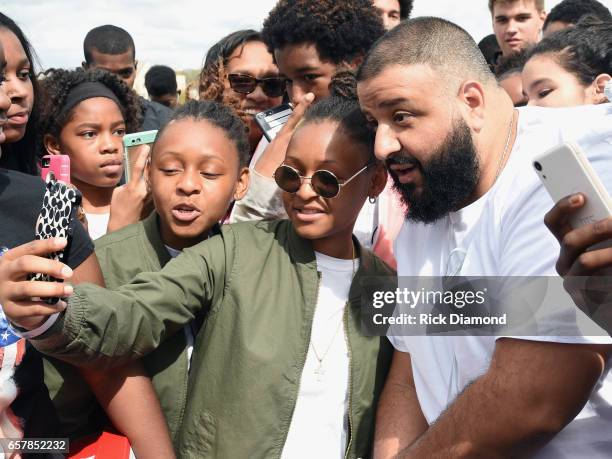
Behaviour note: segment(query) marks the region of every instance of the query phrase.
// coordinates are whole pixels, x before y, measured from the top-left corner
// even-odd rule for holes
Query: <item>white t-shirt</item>
[[[99,214],[91,213],[86,213],[88,232],[92,240],[95,240],[103,236],[107,233],[107,229],[110,216],[110,212],[108,213],[103,213]]]
[[[534,156],[564,141],[574,141],[584,148],[590,161],[610,193],[612,193],[612,105],[554,109],[530,107],[519,110],[517,138],[508,162],[492,188],[476,202],[430,225],[406,222],[395,243],[399,276],[556,276],[555,265],[560,246],[542,222],[544,215],[554,203],[540,182],[531,165]],[[390,340],[397,350],[410,353],[415,383],[420,404],[427,421],[431,424],[468,384],[487,370],[494,350],[496,337],[448,336],[389,336]],[[609,359],[603,375],[595,386],[589,400],[577,417],[537,454],[536,458],[609,458],[612,451],[612,377]],[[550,336],[528,337],[533,340],[559,342],[612,344],[602,329],[601,336]],[[571,304],[567,317],[575,319],[581,312]],[[542,324],[552,330],[558,330],[557,323]]]
[[[282,459],[308,458],[344,458],[347,441],[348,411],[349,358],[344,323],[344,315],[354,271],[358,268],[358,261],[339,259],[316,253],[316,259],[321,278],[317,303],[313,319],[310,344],[301,378],[299,391],[291,423],[282,454]]]

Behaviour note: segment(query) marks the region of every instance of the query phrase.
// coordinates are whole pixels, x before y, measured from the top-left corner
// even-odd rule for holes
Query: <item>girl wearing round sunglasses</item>
[[[35,342],[41,350],[69,361],[87,360],[91,364],[105,367],[141,357],[197,315],[205,318],[196,340],[191,369],[191,380],[203,382],[193,386],[178,438],[178,455],[187,457],[369,457],[372,447],[375,409],[390,362],[390,347],[385,337],[364,336],[361,332],[361,281],[366,276],[394,276],[393,271],[356,241],[351,232],[365,199],[379,195],[386,183],[386,171],[373,154],[374,139],[356,100],[333,96],[310,107],[291,139],[284,162],[277,174],[289,220],[223,225],[221,234],[186,250],[158,272],[140,274],[129,284],[112,291],[93,286],[77,286],[60,318],[61,323]],[[5,292],[16,291],[27,297],[56,295],[62,284],[24,283],[17,288],[12,284],[0,289],[0,299],[9,318],[24,327],[38,320],[38,312],[15,303],[21,299]],[[12,271],[12,279],[19,279],[36,259],[36,270],[66,279],[56,264],[33,257],[25,257],[0,268]],[[44,251],[42,240],[23,249],[35,255]]]

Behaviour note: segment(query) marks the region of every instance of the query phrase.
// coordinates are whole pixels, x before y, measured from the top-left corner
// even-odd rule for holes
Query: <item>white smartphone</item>
[[[586,196],[586,202],[583,208],[577,211],[570,220],[572,227],[577,228],[612,216],[612,201],[606,189],[582,150],[577,144],[569,143],[563,143],[534,158],[533,167],[555,203],[569,195],[580,192]]]
[[[141,145],[153,144],[157,135],[157,130],[151,130],[149,131],[143,131],[124,135],[123,139],[124,149],[124,183],[128,182],[131,176],[131,172],[140,152]]]
[[[270,142],[272,141],[291,115],[293,110],[292,106],[288,104],[283,104],[262,112],[257,113],[255,118],[262,130],[266,139]]]

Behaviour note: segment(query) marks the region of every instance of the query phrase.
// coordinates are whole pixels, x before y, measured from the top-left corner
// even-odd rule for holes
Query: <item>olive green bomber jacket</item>
[[[158,225],[158,214],[154,212],[144,220],[108,234],[95,241],[96,253],[107,289],[115,289],[130,282],[138,273],[159,271],[171,258],[161,238]],[[98,432],[108,422],[88,384],[84,382],[74,367],[52,357],[45,356],[45,381],[59,416],[63,433],[74,438]],[[182,329],[168,338],[156,349],[141,360],[152,381],[169,428],[172,439],[176,440],[187,399],[188,371],[187,340]],[[212,232],[219,232],[216,227]]]
[[[67,309],[50,330],[34,342],[41,351],[74,363],[108,367],[144,356],[204,310],[207,314],[206,322],[197,336],[190,375],[190,393],[177,444],[179,456],[226,458],[249,457],[280,457],[290,424],[298,393],[301,374],[307,354],[319,283],[315,255],[310,242],[297,236],[289,221],[254,222],[223,226],[220,235],[186,250],[158,273],[142,273],[131,284],[112,291],[89,285],[76,287]],[[360,331],[360,280],[365,276],[394,276],[393,271],[368,251],[360,249],[360,265],[350,290],[345,322],[350,364],[349,393],[349,422],[350,432],[347,457],[370,457],[376,404],[384,383],[392,353],[390,344],[385,337],[366,337]]]

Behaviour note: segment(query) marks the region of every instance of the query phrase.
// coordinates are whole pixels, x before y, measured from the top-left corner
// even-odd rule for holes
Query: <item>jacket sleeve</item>
[[[235,202],[230,218],[230,223],[235,223],[247,221],[260,220],[268,221],[284,219],[288,218],[282,202],[282,193],[273,179],[263,176],[253,168],[250,168],[250,182],[248,190],[245,196],[240,200]]]
[[[216,304],[221,302],[226,281],[226,265],[229,261],[226,252],[229,230],[224,237],[217,236],[186,250],[158,272],[141,273],[128,284],[114,290],[109,290],[90,284],[78,285],[69,300],[67,308],[50,330],[33,341],[36,348],[44,353],[78,366],[94,367],[98,369],[106,368],[138,359],[154,350],[162,342],[192,320],[197,314],[206,313]]]

